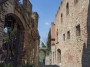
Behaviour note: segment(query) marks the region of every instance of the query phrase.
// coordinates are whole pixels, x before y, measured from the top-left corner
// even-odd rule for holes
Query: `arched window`
[[[70,31],[68,31],[67,34],[67,39],[70,39]]]
[[[57,34],[56,32],[57,40],[57,45],[58,43],[58,28],[57,30]]]
[[[76,36],[80,36],[81,34],[80,24],[76,26]]]
[[[63,21],[63,14],[61,12],[61,24]]]
[[[66,6],[66,13],[68,16],[69,12],[69,3],[67,3]]]
[[[63,34],[63,41],[65,41],[65,34]]]
[[[61,63],[61,50],[59,48],[57,51],[57,62],[60,63]]]

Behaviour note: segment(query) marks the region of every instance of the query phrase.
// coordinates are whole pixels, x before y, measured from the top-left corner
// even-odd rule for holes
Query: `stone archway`
[[[6,64],[10,63],[14,66],[12,67],[18,67],[18,65],[21,65],[23,54],[24,56],[23,52],[24,40],[24,28],[22,23],[18,17],[19,16],[17,16],[14,14],[7,14],[6,16],[5,14],[5,18],[4,29],[5,27],[7,29],[6,33],[8,37],[8,39],[6,43],[3,39],[3,46],[7,48],[7,49],[4,48],[3,52],[4,50],[4,54],[6,51],[6,56],[4,57],[5,61]]]
[[[57,49],[57,62],[60,63],[61,63],[61,50],[59,49]]]
[[[2,52],[3,36],[3,32],[4,26],[5,26],[9,25],[11,26],[13,25],[14,23],[13,24],[11,23],[9,23],[5,22],[5,18],[6,20],[10,19],[7,17],[11,17],[13,22],[14,20],[18,25],[20,27],[16,28],[18,29],[18,39],[16,36],[16,38],[18,42],[17,43],[18,46],[15,47],[17,47],[17,51],[18,53],[17,54],[13,53],[16,55],[19,55],[17,56],[16,57],[16,63],[18,63],[13,65],[17,65],[13,67],[21,67],[19,66],[22,62],[22,64],[26,64],[24,63],[26,59],[27,60],[27,64],[32,64],[31,61],[32,59],[34,62],[33,64],[36,66],[38,66],[38,55],[39,47],[38,49],[39,45],[39,39],[40,39],[39,35],[37,27],[38,29],[38,14],[37,12],[33,12],[32,9],[32,5],[30,1],[28,0],[23,0],[23,4],[21,4],[20,5],[19,0],[1,0],[0,3],[0,50],[1,48],[0,53],[0,64],[1,62],[1,56],[3,52]],[[33,59],[32,57],[33,51],[33,49],[37,51],[34,51],[36,56],[35,55]],[[15,41],[14,43],[16,43]],[[23,59],[22,57],[23,55]],[[19,62],[20,60],[20,64]],[[11,25],[10,24],[12,24],[12,25]]]
[[[42,48],[41,48],[39,52],[39,60],[40,64],[44,64],[45,66],[45,61],[46,55],[47,51],[46,53],[47,49],[45,48],[46,49]]]

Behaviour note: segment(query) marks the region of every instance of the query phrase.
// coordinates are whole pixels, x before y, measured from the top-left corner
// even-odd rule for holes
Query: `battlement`
[[[23,5],[24,7],[27,11],[32,13],[32,5],[30,1],[28,0],[23,0]]]
[[[65,0],[62,0],[59,7],[57,12],[56,15],[57,17],[59,10],[60,12],[60,9],[64,1]]]
[[[38,27],[38,20],[39,16],[37,12],[33,12],[31,17],[33,18],[34,22],[34,23],[36,26],[37,29]]]
[[[33,18],[37,18],[37,20],[39,16],[37,12],[33,12],[32,15]]]
[[[24,8],[27,12],[32,13],[32,5],[30,1],[28,0],[21,0],[23,1],[15,0],[9,0],[11,1],[15,1],[17,3],[16,7],[18,5]]]

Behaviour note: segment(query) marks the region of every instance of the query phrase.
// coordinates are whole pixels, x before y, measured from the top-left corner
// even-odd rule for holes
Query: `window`
[[[63,21],[63,14],[61,12],[61,24]]]
[[[57,55],[58,61],[57,59],[58,63],[61,63],[61,50],[59,48],[57,51]]]
[[[52,40],[51,38],[51,41],[55,41],[54,37]]]
[[[66,8],[66,13],[68,16],[69,12],[69,3],[67,3]]]
[[[67,39],[70,39],[70,31],[68,31],[67,34]]]
[[[65,42],[65,34],[63,34],[63,39]]]
[[[77,4],[78,2],[78,0],[74,0],[74,4]]]
[[[76,36],[80,36],[81,34],[80,25],[77,25],[76,28]]]
[[[58,28],[57,30],[57,44],[58,42]]]

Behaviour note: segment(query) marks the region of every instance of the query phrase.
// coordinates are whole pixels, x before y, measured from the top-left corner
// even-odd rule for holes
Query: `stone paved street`
[[[56,65],[42,65],[44,66],[40,66],[43,67],[60,67]]]
[[[90,0],[38,0],[0,0],[0,67],[90,67]]]

